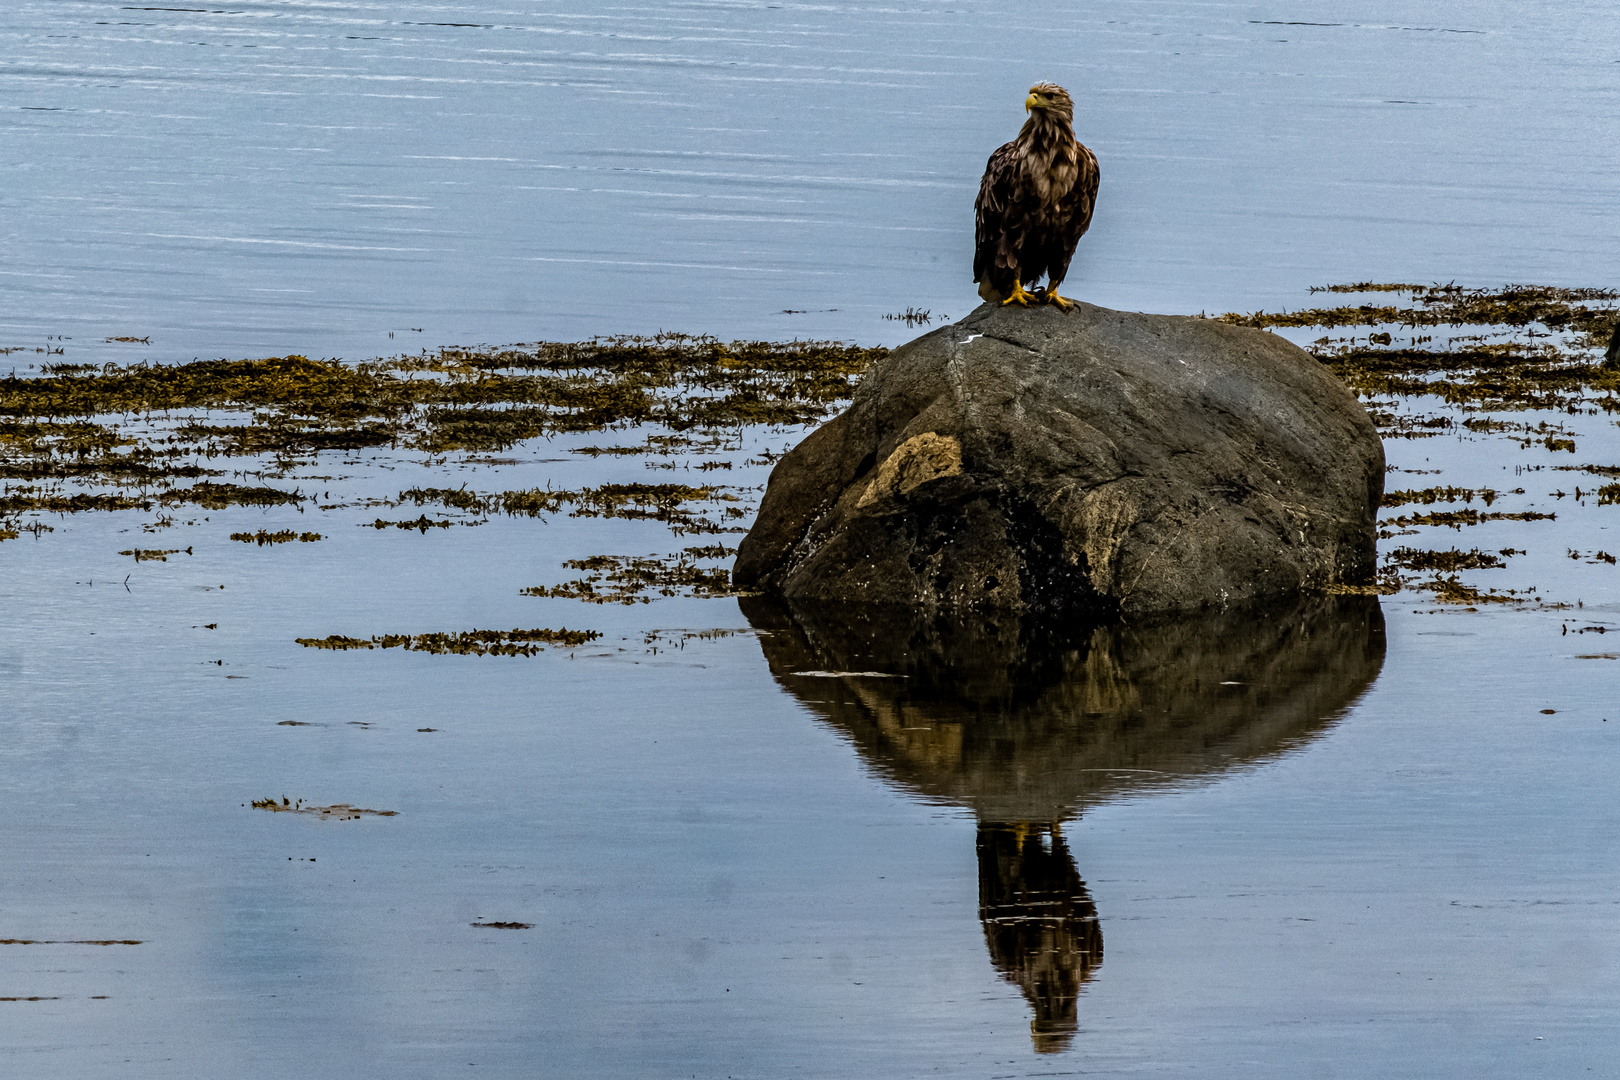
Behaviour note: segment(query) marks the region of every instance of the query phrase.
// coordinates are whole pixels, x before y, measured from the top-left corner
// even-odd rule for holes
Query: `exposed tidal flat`
[[[68,351],[0,383],[5,799],[13,855],[5,875],[0,980],[7,1054],[34,1075],[267,1075],[281,1071],[431,1075],[459,1066],[508,1075],[1019,1075],[1069,1067],[1108,1073],[1333,1074],[1552,1075],[1603,1067],[1613,1031],[1615,686],[1620,625],[1617,375],[1600,363],[1616,300],[1606,289],[1464,289],[1367,283],[1302,296],[1298,307],[1221,316],[1294,336],[1363,398],[1379,424],[1389,462],[1377,585],[1278,608],[1033,636],[987,622],[899,627],[732,594],[727,571],[773,462],[846,399],[883,348],[675,337],[459,348],[350,364],[291,357],[178,365],[80,365]]]
[[[1620,13],[1600,4],[1106,5],[429,2],[174,4],[18,0],[0,13],[0,1072],[24,1077],[869,1076],[1557,1077],[1610,1075],[1618,1039],[1620,604],[1618,376],[1599,362],[1615,317]],[[1102,161],[1100,203],[1065,290],[1111,308],[1214,316],[1288,336],[1361,395],[1388,455],[1376,584],[1266,612],[1029,635],[996,621],[939,627],[782,608],[733,591],[729,571],[770,469],[896,344],[969,312],[973,194],[987,154],[1015,132],[1026,87],[1051,77],[1075,93],[1077,131]]]

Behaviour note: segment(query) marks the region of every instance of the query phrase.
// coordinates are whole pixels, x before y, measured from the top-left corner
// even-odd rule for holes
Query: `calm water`
[[[1620,506],[1578,505],[1558,464],[1620,463],[1620,432],[1608,416],[1528,415],[1570,426],[1578,455],[1469,434],[1388,443],[1392,486],[1524,487],[1497,508],[1557,510],[1557,522],[1499,522],[1400,542],[1529,551],[1479,581],[1582,606],[1446,611],[1413,593],[1050,641],[1007,627],[878,627],[725,598],[606,608],[518,594],[569,577],[563,559],[679,549],[658,522],[508,519],[422,534],[359,528],[376,510],[231,509],[149,536],[137,511],[49,519],[56,531],[0,544],[0,940],[0,990],[0,1057],[7,1075],[38,1077],[807,1077],[1098,1075],[1496,1077],[1611,1075],[1620,1037],[1620,660],[1620,571],[1591,557],[1620,546]],[[1168,312],[1303,305],[1308,284],[1365,278],[1613,284],[1620,204],[1620,19],[1609,6],[1140,4],[1085,10],[929,5],[247,3],[197,10],[21,0],[0,15],[0,346],[62,348],[66,362],[304,353],[361,357],[428,346],[657,330],[900,341],[914,333],[881,317],[909,306],[966,314],[972,192],[987,152],[1015,131],[1024,87],[1043,76],[1075,88],[1105,187],[1072,291],[1100,303]],[[569,455],[601,435],[526,444],[496,462],[328,454],[287,481],[349,502],[427,483],[487,490],[687,478],[640,459]],[[303,650],[295,637],[561,624],[604,632],[592,646],[517,658]],[[744,493],[767,472],[744,462],[803,433],[753,431],[710,455]],[[330,822],[243,805],[279,795],[398,811],[395,817]],[[323,542],[254,549],[225,538],[252,528],[320,528]],[[138,564],[118,551],[157,544],[194,553]]]
[[[561,339],[661,329],[773,338],[803,335],[897,342],[907,333],[881,316],[913,306],[960,318],[971,303],[971,205],[986,156],[1017,130],[1026,86],[1050,77],[1075,91],[1078,131],[1102,160],[1104,193],[1072,278],[1076,295],[1113,307],[1182,312],[1296,305],[1304,286],[1352,279],[1585,284],[1613,280],[1620,200],[1620,15],[1612,4],[1407,3],[1134,3],[1013,8],[978,0],[899,4],[454,2],[271,0],[224,4],[11,0],[0,14],[0,339],[33,346],[46,335],[151,337],[153,358],[286,354],[363,356],[455,342]]]

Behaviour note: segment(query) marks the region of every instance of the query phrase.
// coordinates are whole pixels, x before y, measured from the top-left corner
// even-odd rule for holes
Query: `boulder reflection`
[[[868,765],[892,784],[926,801],[971,808],[977,816],[980,913],[992,964],[1019,987],[1035,1012],[1031,1031],[1037,1052],[1062,1051],[1076,1030],[1079,994],[1103,959],[1097,911],[1063,839],[1060,825],[1101,802],[1162,787],[1182,786],[1289,752],[1326,730],[1378,676],[1384,653],[1383,619],[1375,597],[1334,597],[1269,608],[1111,626],[1063,635],[995,615],[973,623],[922,622],[891,612],[789,608],[758,597],[741,601],[776,679],[826,722],[849,738]]]

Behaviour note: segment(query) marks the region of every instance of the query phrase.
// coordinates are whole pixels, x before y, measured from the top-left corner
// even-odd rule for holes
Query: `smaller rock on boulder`
[[[1198,318],[1126,313],[1080,303],[1074,313],[986,306],[895,351],[864,378],[849,409],[802,441],[774,469],[756,523],[739,548],[733,581],[792,600],[902,605],[927,612],[996,610],[1071,618],[1198,609],[1372,581],[1375,559],[1375,516],[1383,491],[1384,456],[1376,430],[1356,397],[1313,358],[1277,335]]]

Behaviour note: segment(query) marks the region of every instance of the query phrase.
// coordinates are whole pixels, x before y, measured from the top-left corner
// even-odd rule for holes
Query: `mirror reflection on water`
[[[761,598],[743,599],[743,610],[757,631],[774,678],[852,745],[873,772],[914,798],[970,809],[976,817],[980,912],[991,960],[1004,977],[1019,986],[1033,1009],[1032,1036],[1037,1052],[1066,1050],[1077,1026],[1078,997],[1104,956],[1097,910],[1063,837],[1063,823],[1109,801],[1208,779],[1297,749],[1326,730],[1375,682],[1384,661],[1383,615],[1376,597],[1335,597],[1252,610],[1235,610],[1091,629],[1054,631],[993,615],[966,622],[922,621],[888,610],[792,608]]]

